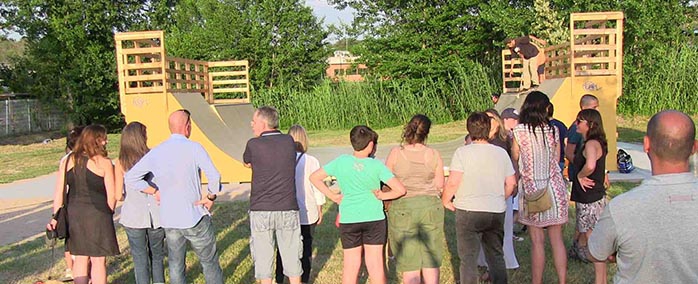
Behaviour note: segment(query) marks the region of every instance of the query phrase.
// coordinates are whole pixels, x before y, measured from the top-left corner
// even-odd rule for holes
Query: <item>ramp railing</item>
[[[209,91],[210,97],[214,101],[207,99],[211,103],[250,103],[249,64],[248,60],[240,60],[238,61],[230,61],[208,62],[209,71],[208,72]]]
[[[203,61],[166,56],[163,31],[119,32],[115,36],[116,54],[120,95],[166,93],[170,92],[191,93],[200,93],[209,104],[220,103],[250,103],[249,64],[247,60],[231,61]]]
[[[587,76],[617,76],[622,77],[622,64],[623,52],[622,48],[623,36],[623,22],[624,16],[622,12],[596,12],[594,13],[573,13],[570,17],[570,41],[566,43],[545,47],[544,51],[547,58],[545,64],[545,79]],[[502,68],[503,92],[517,92],[522,84],[522,60],[516,56],[512,56],[510,49],[503,49],[502,54]]]

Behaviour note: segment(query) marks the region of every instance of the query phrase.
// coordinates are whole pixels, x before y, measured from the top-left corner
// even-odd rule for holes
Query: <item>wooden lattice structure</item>
[[[115,35],[117,61],[120,93],[121,97],[132,94],[175,93],[201,93],[209,104],[230,103],[250,103],[249,68],[248,60],[228,61],[203,61],[179,58],[166,55],[164,36],[163,31],[143,31],[135,32],[119,33]]]
[[[623,52],[622,48],[623,36],[623,12],[600,12],[596,13],[572,13],[570,19],[570,42],[551,46],[544,46],[539,42],[531,41],[545,52],[547,59],[545,66],[545,79],[591,76],[616,76],[622,79],[622,64]],[[502,65],[503,93],[518,92],[522,79],[522,59],[512,55],[509,49],[503,49],[502,54]],[[513,76],[508,75],[513,71]],[[618,93],[622,93],[619,88]]]

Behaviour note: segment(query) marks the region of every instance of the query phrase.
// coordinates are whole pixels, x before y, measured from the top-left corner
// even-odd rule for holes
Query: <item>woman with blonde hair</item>
[[[116,203],[114,189],[114,170],[111,161],[107,156],[106,146],[107,142],[106,129],[100,125],[91,125],[84,128],[69,158],[59,166],[59,171],[64,174],[59,174],[55,190],[53,208],[54,216],[63,203],[64,179],[69,189],[67,196],[66,209],[68,225],[68,233],[67,246],[72,255],[76,256],[73,267],[74,282],[78,284],[85,284],[89,283],[100,284],[107,283],[106,256],[118,255],[119,251],[113,220],[113,214]],[[57,221],[53,218],[47,225],[47,229],[55,229]],[[88,261],[91,267],[88,275]]]
[[[303,272],[301,276],[301,283],[308,283],[310,275],[312,263],[312,244],[315,227],[322,222],[322,207],[325,203],[325,196],[311,184],[308,176],[320,168],[320,164],[317,158],[307,154],[308,146],[308,137],[305,129],[300,125],[292,125],[288,132],[295,142],[296,146],[296,175],[295,179],[296,187],[296,196],[299,207],[299,213],[303,246],[301,261]],[[280,255],[277,251],[276,268],[275,277],[277,283],[283,283],[284,277],[282,260]]]
[[[427,146],[426,142],[430,129],[431,121],[427,116],[419,114],[412,117],[404,129],[402,137],[404,142],[398,147],[393,148],[386,159],[386,166],[394,173],[396,178],[405,186],[407,193],[402,197],[393,201],[388,211],[388,225],[390,246],[396,258],[398,271],[402,272],[403,283],[419,283],[434,284],[439,283],[440,267],[442,262],[444,233],[443,228],[444,213],[440,198],[444,183],[444,173],[442,159],[438,151]]]
[[[165,232],[160,223],[159,203],[153,195],[135,191],[127,191],[124,185],[124,176],[148,151],[146,126],[139,122],[131,122],[123,128],[121,137],[119,158],[115,164],[115,198],[119,201],[123,201],[120,222],[124,227],[127,235],[134,266],[135,284],[158,283],[165,283],[163,262],[165,254],[164,240]],[[152,176],[148,175],[146,180]]]

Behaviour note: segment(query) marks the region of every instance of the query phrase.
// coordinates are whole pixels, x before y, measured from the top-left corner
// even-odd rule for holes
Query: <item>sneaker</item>
[[[525,238],[521,237],[514,235],[513,238],[514,241],[516,241],[520,242],[524,240],[524,239]]]

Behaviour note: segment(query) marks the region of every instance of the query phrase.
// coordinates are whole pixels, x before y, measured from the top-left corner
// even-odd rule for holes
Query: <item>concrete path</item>
[[[51,214],[53,194],[56,181],[56,174],[51,174],[40,177],[19,181],[13,183],[0,185],[0,246],[33,239],[43,235],[45,225]],[[650,176],[649,160],[643,151],[642,145],[618,142],[619,147],[627,151],[632,157],[636,170],[629,174],[611,173],[610,177],[612,182],[617,181],[639,181]],[[329,147],[311,148],[309,153],[316,156],[323,165],[342,154],[351,154],[352,150],[350,146],[344,147]],[[249,198],[250,184],[226,184],[219,200],[225,201],[240,200],[245,200]],[[449,142],[437,143],[429,145],[439,150],[444,160],[444,165],[448,166],[455,150],[464,143],[460,138]],[[379,145],[376,156],[383,161],[391,149],[397,145]],[[117,208],[115,216],[118,223],[120,208]]]

